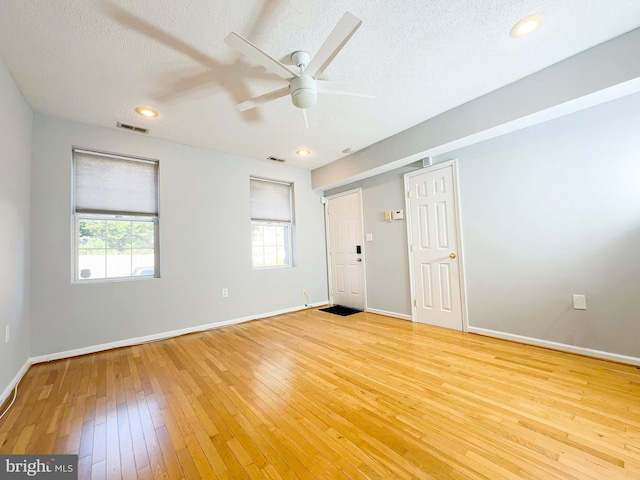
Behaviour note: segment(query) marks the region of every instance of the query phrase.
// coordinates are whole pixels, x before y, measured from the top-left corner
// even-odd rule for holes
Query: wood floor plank
[[[91,468],[91,480],[107,480],[107,463],[105,459],[101,461],[93,464]]]
[[[174,480],[180,479],[184,477],[177,455],[172,443],[166,426],[163,426],[156,429],[156,434],[166,468],[169,479]]]
[[[154,425],[148,407],[144,392],[142,388],[135,396],[137,403],[143,434],[145,445],[149,460],[149,466],[153,478],[158,479],[167,479],[168,475]]]
[[[176,452],[178,458],[183,472],[184,472],[184,480],[193,480],[202,478],[188,449],[185,446],[185,448]]]
[[[214,478],[215,474],[212,466],[209,462],[197,439],[196,439],[194,435],[189,435],[186,442],[187,444],[187,448],[199,474],[199,478]]]
[[[150,465],[148,452],[141,421],[137,402],[133,401],[131,403],[127,403],[127,407],[129,419],[133,449],[135,460],[136,468],[140,470]]]
[[[121,467],[123,473],[128,472],[133,472],[137,471],[134,455],[130,429],[129,417],[127,407],[124,403],[117,407],[118,431],[119,437],[120,459]]]
[[[118,479],[122,477],[121,464],[121,458],[120,441],[117,406],[115,401],[108,402],[108,409],[106,425],[106,457],[107,463],[106,467],[108,479]]]
[[[228,479],[271,479],[344,478],[452,480],[499,479],[627,480],[640,478],[640,370],[635,367],[427,326],[367,313],[342,318],[312,309],[145,344],[31,366],[20,383],[17,402],[0,422],[0,453],[78,453],[80,478],[153,479],[213,478]]]
[[[106,422],[94,426],[93,434],[93,446],[91,452],[93,459],[94,464],[105,461],[105,473],[106,471],[107,445],[107,427]]]
[[[27,452],[30,443],[35,429],[35,425],[29,425],[24,428],[20,431],[19,436],[16,436],[16,441],[11,450],[3,450],[3,453],[23,454]]]
[[[94,431],[94,419],[90,419],[85,421],[82,427],[81,437],[80,444],[78,451],[79,458],[81,459],[87,456],[92,456],[93,451]],[[50,453],[56,453],[55,451]]]
[[[92,466],[92,458],[90,455],[79,458],[78,463],[78,479],[91,480]]]
[[[216,477],[222,479],[231,479],[231,477],[224,459],[220,455],[213,443],[210,436],[208,436],[204,428],[199,425],[194,425],[194,434],[197,441],[208,461]]]

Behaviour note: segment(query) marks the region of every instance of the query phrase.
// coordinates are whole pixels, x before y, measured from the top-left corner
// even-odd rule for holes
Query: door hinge
[[[411,198],[411,191],[407,191],[407,197],[410,198]]]
[[[416,307],[417,307],[417,301],[415,298],[413,301],[413,306]]]
[[[413,252],[415,252],[415,246],[413,245],[410,246],[410,251]]]

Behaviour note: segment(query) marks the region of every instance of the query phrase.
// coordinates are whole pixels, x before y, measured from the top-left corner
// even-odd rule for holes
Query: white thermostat
[[[392,218],[393,220],[397,220],[404,219],[404,211],[402,210],[392,211]]]

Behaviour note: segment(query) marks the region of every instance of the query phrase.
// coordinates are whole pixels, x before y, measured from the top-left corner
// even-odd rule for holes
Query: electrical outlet
[[[307,293],[306,289],[302,289],[302,295],[305,296],[307,295]]]
[[[228,288],[223,288],[222,291],[222,296],[223,298],[227,298],[229,295],[229,293]]]
[[[579,310],[585,310],[587,309],[586,300],[586,296],[584,295],[574,294],[573,297],[573,308]]]
[[[8,324],[5,329],[5,343],[8,343],[10,338],[10,325]]]

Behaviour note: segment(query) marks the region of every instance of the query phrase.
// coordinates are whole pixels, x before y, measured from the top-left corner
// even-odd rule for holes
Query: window
[[[158,162],[75,149],[73,153],[73,209],[75,237],[75,257],[74,278],[76,282],[137,277],[158,277]]]
[[[292,233],[293,223],[292,200],[292,184],[288,183],[256,178],[250,178],[251,206],[252,250],[252,265],[254,269],[277,267],[286,267],[292,265]]]

